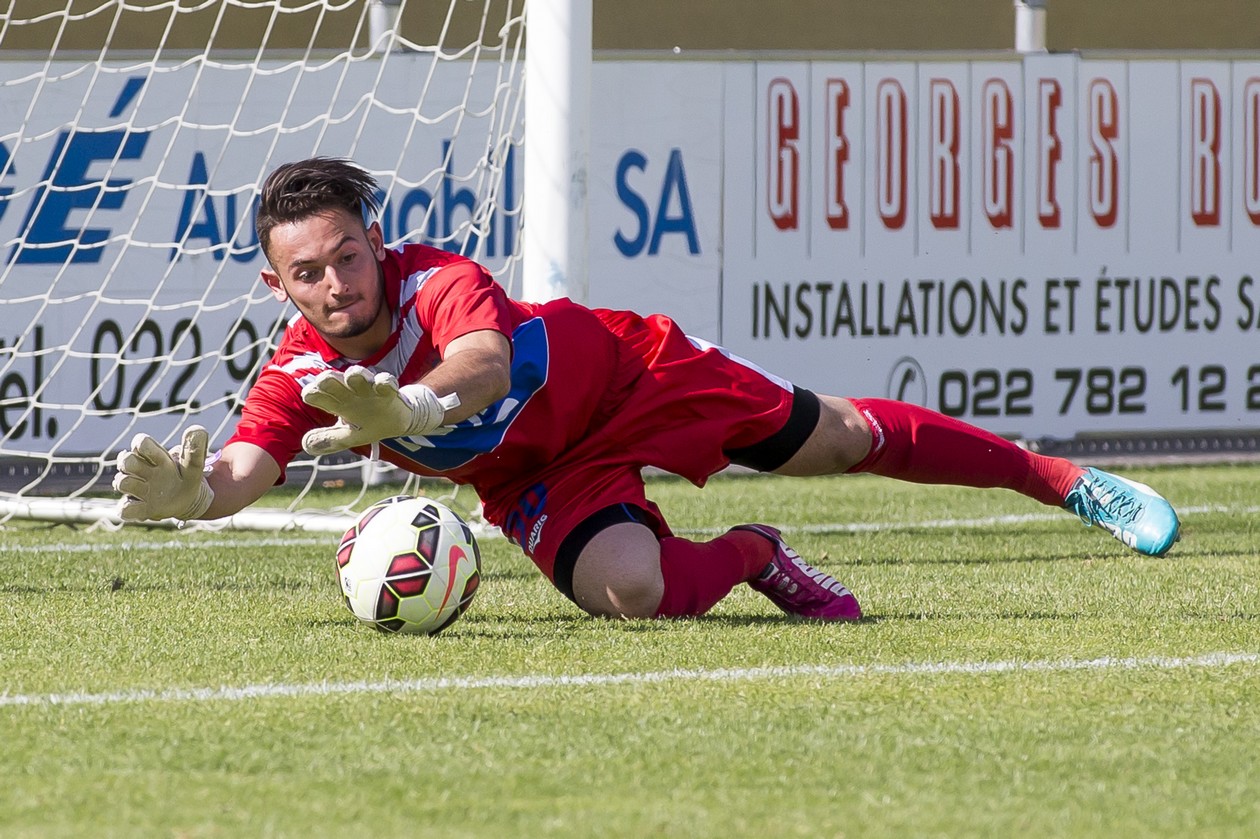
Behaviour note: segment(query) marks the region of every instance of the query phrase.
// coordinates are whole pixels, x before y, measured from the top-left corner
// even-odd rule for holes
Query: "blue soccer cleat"
[[[1063,506],[1073,512],[1088,526],[1097,525],[1108,531],[1122,543],[1143,554],[1163,557],[1180,537],[1180,523],[1175,511],[1167,501],[1150,487],[1094,468],[1087,468],[1073,485]]]

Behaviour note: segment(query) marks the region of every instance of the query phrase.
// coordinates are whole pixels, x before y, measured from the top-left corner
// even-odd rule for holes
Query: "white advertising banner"
[[[265,62],[258,66],[186,62],[156,67],[0,61],[0,439],[6,452],[116,452],[137,428],[164,439],[193,420],[218,433],[230,427],[242,388],[256,375],[278,321],[290,315],[257,279],[264,262],[254,234],[255,190],[275,165],[316,155],[352,157],[379,177],[384,207],[379,219],[389,243],[418,237],[457,251],[480,196],[486,194],[486,164],[505,92],[495,66],[473,73],[465,62],[435,63],[427,56],[397,53],[381,61]],[[501,144],[502,191],[490,217],[477,219],[483,234],[467,246],[492,268],[503,265],[517,244],[522,185],[516,145]]]
[[[1091,432],[1260,428],[1260,63],[1092,60],[1046,55],[1011,61],[756,63],[751,97],[726,112],[720,341],[728,348],[805,386],[832,394],[905,398],[1012,436],[1064,438]],[[736,98],[730,74],[726,102]]]
[[[691,331],[800,384],[825,393],[909,399],[1011,436],[1068,438],[1083,433],[1260,428],[1260,61],[1085,60],[1070,55],[974,60],[596,62],[594,69],[589,181],[591,304],[670,313]],[[253,374],[281,310],[255,281],[263,261],[253,237],[253,190],[279,162],[317,154],[353,157],[384,179],[386,237],[397,242],[419,228],[430,242],[445,243],[472,212],[498,116],[491,104],[520,93],[457,62],[431,67],[422,56],[392,54],[386,59],[318,66],[274,63],[252,74],[230,65],[171,65],[156,72],[0,60],[0,434],[5,452],[110,451],[137,427],[165,438],[192,416],[213,430],[230,427],[239,389]],[[483,219],[479,258],[496,268],[511,255],[519,234],[523,168],[509,145],[493,218]]]
[[[596,306],[669,313],[694,334],[715,340],[719,332],[722,228],[723,65],[715,63],[648,63],[610,62],[594,66],[590,173],[589,303]]]

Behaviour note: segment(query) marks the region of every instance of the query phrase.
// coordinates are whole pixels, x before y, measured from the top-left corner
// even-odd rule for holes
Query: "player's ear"
[[[270,290],[274,298],[283,303],[288,301],[289,296],[281,281],[280,277],[273,271],[263,268],[260,272],[260,279]]]
[[[383,238],[383,232],[379,222],[373,221],[366,230],[369,243],[375,258],[379,261],[383,261],[385,257],[385,248]]]

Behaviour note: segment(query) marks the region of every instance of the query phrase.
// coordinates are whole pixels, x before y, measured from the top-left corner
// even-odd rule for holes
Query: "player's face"
[[[380,264],[385,254],[380,226],[374,222],[366,231],[361,219],[340,208],[316,214],[296,222],[277,226],[270,234],[270,270],[263,270],[262,278],[279,301],[292,301],[304,317],[334,349],[351,358],[364,358],[379,349],[390,333],[390,315],[384,300],[383,275]]]

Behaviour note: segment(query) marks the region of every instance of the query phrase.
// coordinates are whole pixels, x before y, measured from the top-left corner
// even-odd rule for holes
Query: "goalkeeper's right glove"
[[[317,456],[329,454],[391,438],[430,434],[442,425],[446,411],[460,405],[457,394],[440,397],[428,386],[421,384],[401,386],[393,375],[385,372],[375,373],[357,364],[344,371],[327,370],[321,373],[301,390],[303,402],[338,418],[333,425],[310,430],[303,436],[302,445],[307,453]]]
[[[168,452],[148,434],[136,434],[130,448],[120,453],[117,460],[117,473],[113,481],[113,488],[124,495],[118,513],[124,521],[159,520],[169,518],[187,520],[199,518],[207,511],[214,499],[214,494],[203,472],[208,448],[208,433],[201,426],[191,426],[183,432],[181,445]]]

